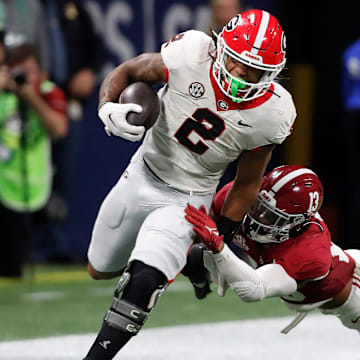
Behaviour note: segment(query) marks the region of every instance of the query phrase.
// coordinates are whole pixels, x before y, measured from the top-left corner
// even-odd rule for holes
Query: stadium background
[[[287,143],[276,150],[270,167],[284,163],[295,163],[313,167],[325,184],[325,204],[322,214],[329,223],[335,241],[345,247],[356,247],[355,239],[344,236],[345,230],[342,221],[345,213],[343,199],[347,181],[342,175],[343,160],[342,145],[346,140],[342,115],[341,88],[341,58],[343,50],[360,34],[355,21],[356,11],[356,2],[345,0],[335,6],[320,6],[326,3],[321,1],[313,5],[308,1],[264,0],[242,1],[245,8],[251,6],[272,11],[280,20],[286,30],[288,47],[288,68],[284,73],[283,84],[293,92],[298,112],[294,135]],[[208,0],[185,0],[181,1],[149,0],[122,1],[100,0],[84,0],[107,51],[107,60],[99,77],[99,82],[109,70],[120,63],[142,52],[158,51],[161,44],[177,33],[192,28],[208,30],[209,15]],[[85,110],[80,148],[80,157],[73,176],[72,187],[69,197],[70,214],[66,229],[67,240],[75,258],[81,260],[85,258],[92,227],[99,205],[110,188],[124,169],[131,155],[139,145],[114,137],[107,137],[96,115],[97,99],[97,91],[95,91]]]

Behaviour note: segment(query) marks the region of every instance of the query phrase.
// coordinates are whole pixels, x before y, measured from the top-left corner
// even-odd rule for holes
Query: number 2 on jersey
[[[192,131],[196,132],[202,139],[214,141],[225,129],[225,125],[223,120],[208,109],[206,108],[199,108],[193,113],[192,117],[187,118],[175,134],[175,136],[180,143],[185,146],[192,151],[200,155],[204,154],[209,148],[205,143],[200,140],[195,143],[191,141],[189,137]]]

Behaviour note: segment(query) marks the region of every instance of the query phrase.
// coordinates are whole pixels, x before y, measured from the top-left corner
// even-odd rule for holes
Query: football
[[[131,112],[127,113],[127,122],[132,125],[143,126],[147,129],[151,128],[157,120],[160,110],[160,101],[158,96],[154,89],[148,84],[144,82],[136,82],[131,84],[124,89],[120,95],[119,99],[119,103],[123,104],[128,103],[135,103],[140,105],[143,107],[143,111],[141,113]]]

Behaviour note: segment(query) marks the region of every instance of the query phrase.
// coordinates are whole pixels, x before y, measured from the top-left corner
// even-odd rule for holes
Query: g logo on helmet
[[[226,24],[225,29],[225,30],[229,32],[233,30],[238,24],[240,19],[240,15],[239,14],[234,17]]]

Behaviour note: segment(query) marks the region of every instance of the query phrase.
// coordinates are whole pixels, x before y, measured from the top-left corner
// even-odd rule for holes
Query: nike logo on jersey
[[[99,345],[105,349],[106,350],[108,349],[108,345],[112,344],[111,343],[111,341],[109,340],[105,340],[101,342],[99,342]]]
[[[351,322],[355,324],[356,323],[360,320],[360,316],[358,316],[355,320],[351,320]]]
[[[251,127],[252,129],[252,126],[243,122],[241,119],[240,122],[239,120],[237,124],[243,126],[247,127]]]
[[[209,232],[210,234],[214,234],[218,236],[219,235],[218,231],[216,227],[214,228],[209,227],[205,225],[205,227]]]

